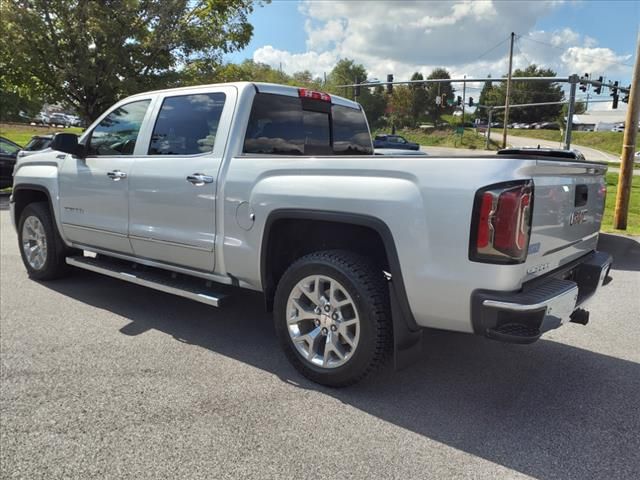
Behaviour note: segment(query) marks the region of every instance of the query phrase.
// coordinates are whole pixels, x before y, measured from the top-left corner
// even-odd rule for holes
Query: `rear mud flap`
[[[413,330],[409,327],[407,320],[403,314],[393,286],[392,281],[388,281],[389,288],[393,329],[393,347],[394,367],[396,371],[403,369],[413,364],[418,361],[422,352],[422,343],[423,329]]]

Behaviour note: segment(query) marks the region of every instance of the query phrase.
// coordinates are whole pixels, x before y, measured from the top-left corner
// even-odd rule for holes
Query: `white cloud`
[[[294,54],[287,51],[276,49],[269,44],[256,50],[253,56],[254,61],[270,65],[276,68],[280,68],[289,73],[307,70],[311,71],[315,76],[321,76],[323,72],[329,72],[340,58],[335,53],[328,51],[320,53],[313,51],[298,54]]]
[[[331,20],[327,22],[319,28],[313,28],[311,20],[307,19],[305,23],[305,31],[307,32],[308,38],[306,43],[308,50],[320,49],[335,45],[337,43],[343,40],[345,33],[345,25],[343,21],[339,19]]]
[[[515,68],[523,68],[534,63],[553,69],[560,75],[589,72],[595,74],[630,76],[631,69],[619,64],[629,62],[630,57],[599,46],[595,39],[567,27],[556,31],[535,30],[537,21],[550,13],[558,2],[532,1],[524,2],[480,1],[397,1],[391,2],[356,0],[351,1],[303,1],[298,10],[306,17],[307,49],[306,53],[294,53],[265,46],[256,50],[253,59],[281,68],[290,73],[308,68],[316,77],[330,71],[338,59],[347,57],[365,65],[371,76],[384,80],[387,73],[393,73],[396,80],[408,79],[415,70],[427,75],[434,67],[445,67],[455,76],[467,75],[484,77],[488,74],[498,77],[506,72],[509,33],[513,31],[522,36],[517,42],[514,59]]]
[[[607,71],[618,70],[620,66],[619,64],[630,61],[632,55],[618,55],[612,50],[608,48],[593,48],[573,46],[568,48],[560,59],[569,67],[578,72],[603,72]]]

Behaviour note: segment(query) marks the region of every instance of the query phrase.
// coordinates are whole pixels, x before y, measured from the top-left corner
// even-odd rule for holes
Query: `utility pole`
[[[515,33],[512,31],[511,36],[509,56],[509,62],[507,83],[506,87],[505,110],[504,118],[503,135],[502,148],[506,148],[507,138],[507,126],[509,117],[509,113],[510,93],[511,87],[512,71],[513,49],[514,45]]]
[[[640,32],[637,39],[637,46],[635,63],[629,96],[629,101],[626,118],[621,157],[621,162],[616,199],[613,224],[616,229],[626,230],[627,226],[627,221],[630,199],[631,187],[633,176],[633,157],[634,157],[640,111]]]
[[[465,118],[465,113],[466,93],[466,82],[464,82],[463,85],[463,90],[462,111],[462,128],[461,139],[464,133],[465,121],[464,116]],[[464,79],[466,79],[466,75],[464,75]]]
[[[489,107],[488,110],[488,122],[486,134],[486,138],[485,149],[488,150],[490,145],[491,126],[492,120],[492,116],[493,108]]]
[[[567,111],[566,129],[565,130],[564,143],[563,147],[565,150],[569,150],[571,145],[572,129],[573,117],[575,109],[576,88],[580,78],[576,75],[569,76],[570,88],[570,96]]]

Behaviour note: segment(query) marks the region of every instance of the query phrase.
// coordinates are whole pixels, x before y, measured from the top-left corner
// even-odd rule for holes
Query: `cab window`
[[[206,93],[169,97],[164,100],[155,125],[148,151],[148,155],[188,155],[199,154],[213,151],[216,137],[225,101],[225,93]]]
[[[95,128],[92,132],[88,144],[88,155],[95,156],[132,155],[134,150],[139,131],[150,102],[149,99],[132,102],[119,107],[104,118]]]

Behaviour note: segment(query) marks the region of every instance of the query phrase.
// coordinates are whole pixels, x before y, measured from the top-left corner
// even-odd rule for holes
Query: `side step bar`
[[[91,271],[163,292],[172,294],[217,307],[222,306],[227,296],[210,291],[204,285],[204,281],[199,279],[178,278],[170,273],[157,269],[136,269],[131,263],[104,261],[97,258],[79,256],[66,257],[66,263],[72,266]]]

